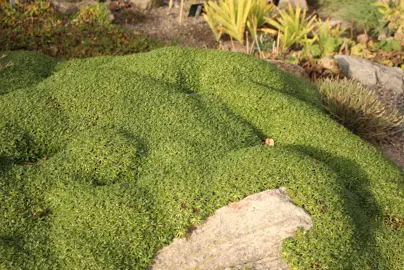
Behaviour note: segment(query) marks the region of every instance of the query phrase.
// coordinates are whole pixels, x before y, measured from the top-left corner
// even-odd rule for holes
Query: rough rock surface
[[[347,78],[351,78],[355,79],[359,81],[363,84],[369,87],[375,87],[378,85],[380,85],[387,90],[397,92],[395,93],[400,94],[404,92],[404,72],[402,69],[393,67],[387,67],[370,61],[365,59],[358,58],[342,55],[336,55],[335,58],[342,72]]]
[[[241,269],[247,267],[247,269],[288,269],[287,264],[281,260],[281,240],[292,236],[299,227],[309,230],[313,224],[309,214],[292,203],[286,194],[284,188],[275,190],[269,190],[249,196],[239,202],[233,203],[220,209],[202,225],[192,233],[188,239],[176,239],[168,246],[164,248],[158,253],[154,264],[150,269],[157,270],[162,269],[166,270],[197,269]]]
[[[283,8],[287,7],[290,2],[294,8],[298,6],[303,9],[308,9],[307,1],[305,0],[280,0],[278,4],[278,7]]]
[[[129,0],[130,3],[134,5],[140,9],[144,10],[149,9],[156,8],[160,6],[164,3],[164,0]]]

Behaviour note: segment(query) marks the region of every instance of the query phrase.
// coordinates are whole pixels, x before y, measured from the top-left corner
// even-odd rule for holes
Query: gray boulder
[[[371,61],[365,59],[357,58],[349,56],[342,55],[338,55],[334,57],[338,65],[345,77],[354,79],[369,87],[375,87],[380,86],[384,88],[389,91],[399,94],[404,92],[404,72],[402,69],[394,67],[387,67]]]
[[[266,191],[247,197],[239,202],[233,203],[220,209],[186,239],[176,239],[168,246],[164,248],[158,253],[154,265],[150,268],[154,270],[209,269],[288,269],[287,264],[281,260],[281,244],[283,239],[293,236],[297,229],[301,227],[307,230],[311,228],[312,222],[310,215],[305,211],[292,203],[286,194],[284,188]]]

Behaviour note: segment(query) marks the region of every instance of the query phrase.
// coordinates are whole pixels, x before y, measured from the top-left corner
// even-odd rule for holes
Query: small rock
[[[202,225],[194,231],[188,239],[176,239],[168,246],[159,251],[151,270],[171,270],[194,269],[205,270],[216,269],[288,269],[287,264],[281,260],[281,248],[282,240],[292,236],[299,227],[307,230],[311,228],[312,222],[310,215],[302,209],[293,204],[282,188],[274,190],[269,190],[249,196],[240,201],[221,208]]]
[[[361,34],[357,36],[357,39],[358,43],[366,45],[369,39],[369,38],[367,34]]]

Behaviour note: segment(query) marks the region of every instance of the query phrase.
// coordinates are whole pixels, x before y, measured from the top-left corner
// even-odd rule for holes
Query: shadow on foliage
[[[386,265],[387,262],[377,248],[376,235],[377,228],[383,225],[378,219],[383,215],[379,205],[370,189],[370,184],[367,175],[356,162],[350,159],[329,154],[328,152],[314,147],[302,145],[295,145],[286,147],[320,162],[326,165],[337,174],[337,183],[343,190],[339,196],[343,204],[343,208],[344,214],[348,216],[352,225],[353,229],[352,249],[356,251],[360,259],[370,258],[377,265],[372,265],[373,269],[378,269],[382,265]],[[348,259],[344,262],[340,263],[344,266],[347,262],[355,260]],[[356,268],[352,264],[350,269]]]
[[[12,53],[7,51],[0,54],[4,53],[4,55],[10,55],[10,58],[6,57],[7,62],[3,61],[2,63],[0,60],[0,65],[6,63],[13,64],[7,68],[0,69],[0,96],[1,96],[19,89],[28,88],[32,89],[33,87],[52,75],[52,74],[58,70],[58,64],[60,60],[55,59],[31,52]]]
[[[300,87],[296,87],[296,85],[284,85],[292,89],[298,89],[290,91],[288,90],[281,91],[270,85],[265,84],[261,82],[255,81],[251,82],[260,87],[266,88],[271,91],[275,91],[290,97],[306,103],[322,111],[321,101],[319,93],[313,88],[312,87],[313,91],[300,91],[298,90],[302,88]],[[287,79],[292,79],[287,76],[286,78],[282,77],[288,74],[284,74],[281,78],[285,82],[287,82]],[[303,80],[300,81],[303,83]]]
[[[162,81],[156,78],[142,74],[136,73],[139,76],[144,80],[150,80],[158,84],[162,84],[166,85],[165,90],[169,92],[175,92],[184,94],[189,96],[189,101],[195,102],[192,104],[197,107],[199,111],[208,117],[211,118],[213,123],[223,123],[223,121],[212,112],[210,106],[217,106],[223,112],[233,120],[237,123],[240,123],[247,128],[251,130],[255,137],[251,137],[249,141],[245,143],[247,147],[255,145],[253,141],[257,139],[263,141],[266,137],[262,131],[238,114],[231,110],[227,104],[219,96],[215,96],[215,101],[211,101],[207,99],[203,99],[204,94],[198,92],[200,91],[189,88],[185,75],[179,71],[178,77],[175,83],[171,83],[166,81]]]
[[[26,253],[26,251],[24,248],[24,242],[23,237],[14,235],[13,236],[5,235],[0,235],[0,248],[1,246],[3,250],[9,250],[11,249],[13,254],[18,254],[23,255],[20,253]],[[16,256],[19,257],[23,257],[21,256]],[[4,259],[4,257],[1,258]]]
[[[11,168],[13,164],[13,159],[9,158],[11,157],[4,156],[0,156],[0,173],[7,173]]]

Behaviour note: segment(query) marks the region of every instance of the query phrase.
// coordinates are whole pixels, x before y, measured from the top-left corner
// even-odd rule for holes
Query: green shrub
[[[397,131],[403,121],[404,117],[397,111],[390,108],[379,100],[378,96],[359,83],[351,80],[336,80],[326,79],[318,82],[318,87],[322,96],[323,104],[326,110],[339,122],[353,132],[368,140],[375,141],[383,140],[388,138]]]
[[[145,269],[151,265],[157,251],[170,243],[175,236],[186,236],[190,227],[200,224],[220,207],[254,193],[283,186],[296,205],[307,210],[313,218],[313,228],[308,232],[300,232],[283,244],[283,254],[291,269],[310,269],[317,266],[326,269],[401,269],[404,262],[404,230],[392,221],[404,217],[404,174],[373,147],[331,119],[322,110],[319,94],[304,81],[278,70],[267,62],[248,55],[217,51],[169,47],[146,53],[115,57],[110,56],[70,60],[48,69],[40,82],[30,85],[28,80],[19,87],[0,96],[0,269]],[[44,56],[21,52],[4,52],[14,63],[12,76],[17,77],[26,69],[24,59]],[[264,147],[264,138],[274,138],[276,147]],[[9,88],[11,76],[6,76],[3,83]]]
[[[94,7],[85,7],[75,17],[73,21],[66,18],[58,19],[59,15],[50,7],[50,2],[37,0],[26,4],[17,3],[16,8],[12,8],[8,5],[4,5],[0,7],[0,31],[3,33],[0,36],[0,47],[4,50],[28,50],[37,51],[52,56],[61,56],[66,58],[81,57],[88,57],[102,55],[120,55],[147,51],[160,45],[147,37],[143,36],[138,36],[127,30],[109,22],[106,11],[106,6],[101,4]]]
[[[392,36],[399,30],[404,30],[404,0],[399,0],[395,1],[376,2],[371,5],[377,7],[379,12],[382,16],[381,20],[380,18],[381,27],[387,26],[389,32],[388,34]]]
[[[109,17],[108,7],[104,4],[98,4],[94,6],[84,6],[77,14],[73,20],[74,24],[78,26],[83,25],[107,25],[111,24],[111,21]]]
[[[328,56],[334,54],[339,51],[340,48],[344,41],[343,35],[346,29],[341,29],[341,25],[337,25],[332,27],[329,20],[323,21],[321,19],[317,19],[316,23],[317,27],[316,31],[313,33],[315,37],[315,42],[312,44],[307,44],[305,50],[309,52],[313,57],[317,57],[319,58]]]

